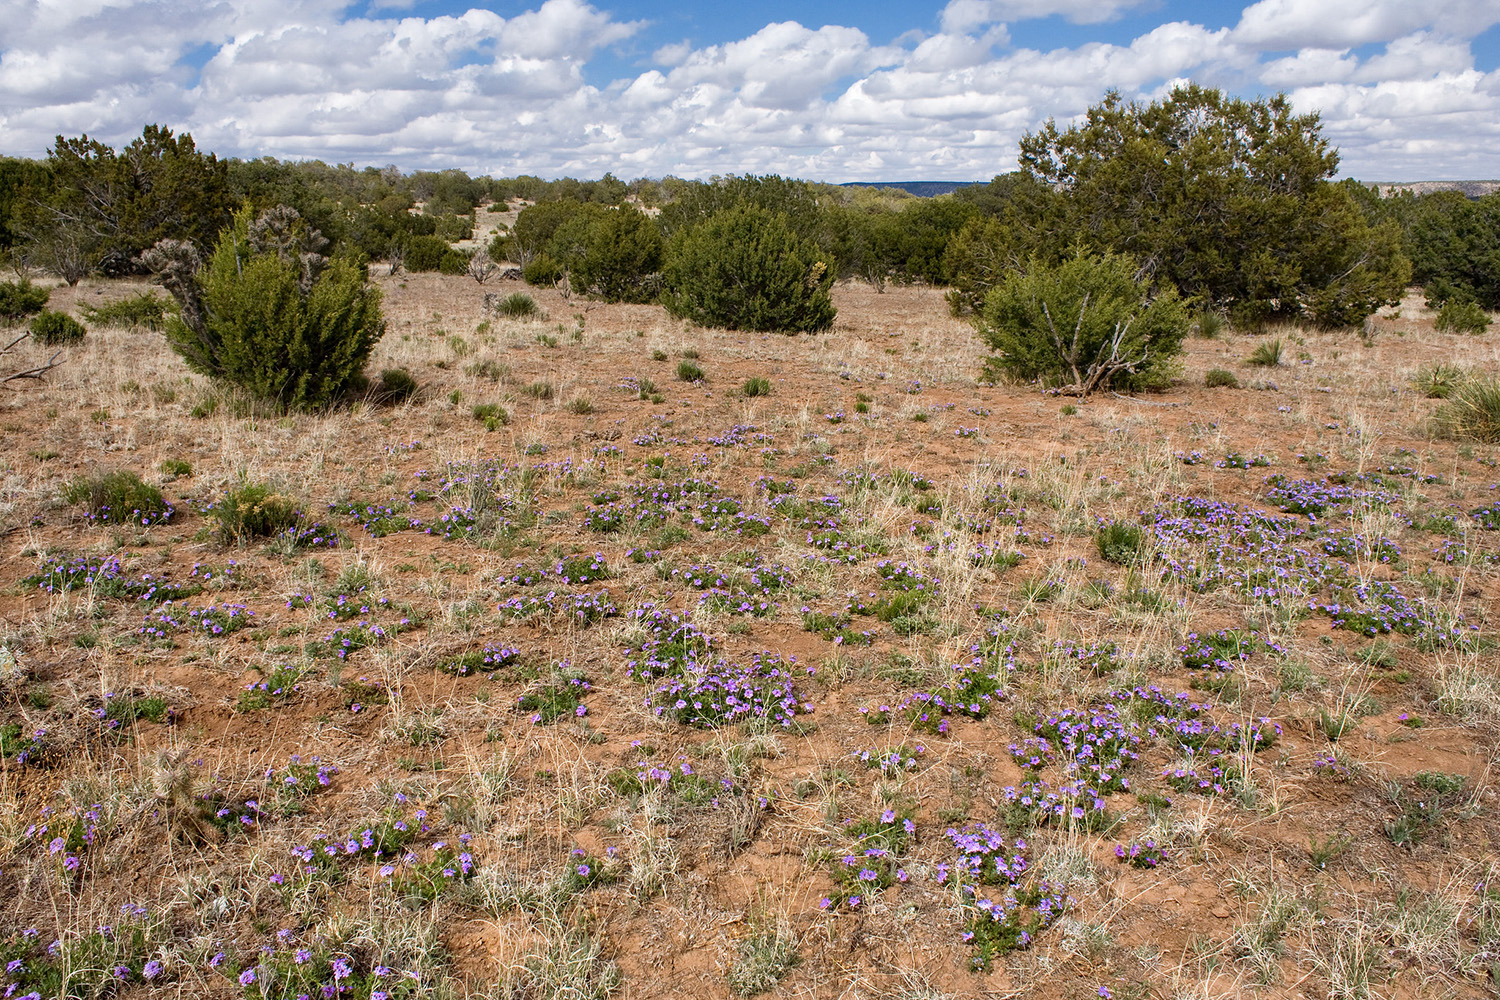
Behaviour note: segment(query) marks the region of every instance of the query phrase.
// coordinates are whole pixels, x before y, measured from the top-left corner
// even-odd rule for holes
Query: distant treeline
[[[0,256],[21,267],[49,271],[72,283],[87,275],[144,273],[140,254],[164,238],[210,247],[237,210],[289,205],[330,240],[333,256],[484,277],[491,269],[472,267],[476,254],[516,264],[533,283],[568,282],[575,293],[645,301],[659,294],[661,269],[673,240],[732,208],[750,207],[782,217],[790,231],[841,278],[947,286],[955,312],[974,311],[1006,275],[1088,251],[1125,254],[1153,286],[1178,290],[1199,312],[1220,314],[1247,328],[1285,317],[1331,326],[1355,325],[1416,280],[1436,302],[1457,299],[1500,308],[1500,193],[1474,200],[1454,191],[1381,197],[1372,187],[1332,180],[1338,161],[1314,116],[1293,116],[1283,97],[1248,103],[1190,85],[1161,102],[1142,107],[1110,94],[1081,124],[1062,131],[1053,124],[1021,140],[1020,170],[933,197],[913,196],[923,185],[830,185],[769,176],[597,180],[471,177],[459,170],[412,172],[301,161],[222,159],[197,149],[191,136],[151,125],[120,151],[88,138],[59,139],[45,160],[0,159]],[[521,208],[518,219],[482,248],[454,248],[473,236],[476,208]]]

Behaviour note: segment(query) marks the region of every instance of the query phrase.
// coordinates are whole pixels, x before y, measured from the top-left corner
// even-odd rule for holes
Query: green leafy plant
[[[247,209],[238,213],[205,265],[191,244],[169,241],[158,243],[144,258],[180,304],[180,314],[167,322],[166,339],[194,371],[241,387],[256,397],[293,410],[326,406],[362,380],[364,363],[385,329],[378,291],[366,284],[363,269],[350,260],[321,256],[327,242],[291,209],[282,206],[253,217]]]
[[[471,411],[474,419],[484,424],[487,431],[493,431],[509,423],[509,414],[503,407],[497,404],[475,404]]]
[[[1036,381],[1063,394],[1084,396],[1101,389],[1139,390],[1165,387],[1173,372],[1173,362],[1188,331],[1188,314],[1174,291],[1151,298],[1145,285],[1135,279],[1136,266],[1128,258],[1111,253],[1098,256],[1081,251],[1056,267],[1035,259],[988,294],[976,326],[982,339],[998,353],[985,361],[986,375],[992,379],[1003,376],[1024,381]]]
[[[1240,383],[1237,377],[1231,372],[1225,369],[1216,368],[1206,372],[1204,385],[1208,388],[1240,388]]]
[[[1489,316],[1479,304],[1471,300],[1458,298],[1451,298],[1442,304],[1434,324],[1436,331],[1483,335],[1487,330],[1491,321]]]
[[[801,961],[795,939],[788,930],[770,927],[757,930],[741,942],[737,959],[728,971],[727,982],[732,992],[739,996],[754,996],[774,989]]]
[[[677,365],[677,379],[688,382],[698,382],[706,380],[702,368],[692,361],[684,360]]]
[[[32,318],[29,328],[34,339],[43,344],[54,345],[73,343],[83,339],[86,333],[84,326],[65,313],[54,311],[44,310]]]
[[[753,377],[746,380],[742,388],[743,395],[747,397],[768,396],[771,392],[771,384],[769,379],[762,377]]]
[[[1129,565],[1137,561],[1145,543],[1145,533],[1140,526],[1128,523],[1115,521],[1101,526],[1095,534],[1095,544],[1102,559],[1121,565]]]
[[[1410,379],[1410,383],[1415,390],[1427,398],[1438,399],[1447,399],[1459,387],[1471,377],[1473,371],[1461,365],[1445,362],[1436,362],[1419,368]]]
[[[44,309],[50,296],[50,290],[34,285],[27,278],[19,281],[0,282],[0,323],[13,324]]]
[[[785,216],[745,203],[716,213],[703,222],[675,233],[668,246],[663,267],[664,303],[673,314],[702,325],[769,332],[799,332],[827,330],[836,315],[830,292],[835,275],[831,260],[793,231]]]
[[[135,523],[145,525],[165,522],[172,516],[173,506],[165,501],[159,489],[142,481],[135,472],[117,470],[97,475],[77,477],[64,488],[62,496],[67,503],[86,504],[90,520],[107,523]]]
[[[417,393],[419,386],[414,376],[405,368],[383,369],[375,391],[375,396],[380,402],[397,403],[410,399]]]

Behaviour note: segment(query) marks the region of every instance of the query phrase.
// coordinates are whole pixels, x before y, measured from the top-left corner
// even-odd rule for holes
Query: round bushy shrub
[[[819,331],[829,329],[836,314],[830,292],[835,273],[834,265],[819,249],[797,237],[783,216],[747,204],[718,212],[699,225],[677,233],[669,244],[663,268],[664,304],[671,312],[701,325],[767,332]]]
[[[90,476],[79,476],[65,486],[62,494],[65,502],[86,504],[88,520],[103,523],[151,525],[168,521],[175,510],[163,497],[159,488],[143,482],[138,474],[122,469]]]
[[[1012,275],[987,295],[977,329],[983,339],[999,353],[985,361],[986,375],[1005,375],[1021,381],[1037,381],[1062,393],[1083,396],[1100,389],[1146,390],[1164,387],[1169,381],[1189,327],[1188,314],[1174,290],[1151,298],[1147,287],[1135,279],[1136,266],[1129,258],[1111,253],[1099,256],[1081,252],[1056,267],[1032,260],[1024,271]]]
[[[452,276],[467,275],[470,261],[470,256],[455,249],[449,248],[440,259],[438,269],[442,274]]]
[[[414,273],[439,271],[442,266],[445,256],[452,252],[449,242],[436,235],[414,235],[409,238],[406,245],[403,264],[407,271]]]
[[[50,290],[32,284],[27,278],[19,281],[0,282],[0,323],[15,323],[44,309],[50,296]]]
[[[417,393],[419,386],[413,375],[405,367],[382,370],[376,394],[380,401],[394,403],[409,399]]]
[[[494,301],[494,308],[496,314],[512,318],[529,318],[537,315],[539,310],[535,300],[528,294],[521,292],[515,292]]]
[[[42,344],[53,345],[71,343],[81,340],[85,335],[86,331],[83,325],[65,313],[45,309],[32,319],[29,326],[33,338]]]
[[[1471,300],[1463,299],[1450,299],[1442,304],[1435,322],[1435,329],[1441,332],[1458,332],[1481,336],[1486,332],[1490,322],[1489,316],[1479,304]]]
[[[170,318],[165,333],[168,341],[194,371],[235,385],[260,398],[294,410],[322,407],[365,381],[362,368],[385,329],[378,290],[367,284],[365,272],[347,259],[322,257],[318,252],[327,242],[292,210],[281,206],[253,219],[248,209],[237,214],[232,226],[223,233],[208,263],[201,266],[190,245],[164,242],[147,254],[147,260],[182,306],[179,314]]]
[[[1224,369],[1216,368],[1207,372],[1205,376],[1205,387],[1210,388],[1226,387],[1231,388],[1240,388],[1239,378],[1232,372]]]
[[[527,263],[523,270],[523,280],[528,284],[534,286],[547,286],[554,285],[566,275],[566,269],[559,261],[547,254],[541,254]]]
[[[597,218],[588,220],[570,268],[570,280],[575,290],[583,291],[611,302],[646,302],[655,298],[662,258],[663,240],[655,222],[635,207],[625,206],[617,209],[602,211]]]

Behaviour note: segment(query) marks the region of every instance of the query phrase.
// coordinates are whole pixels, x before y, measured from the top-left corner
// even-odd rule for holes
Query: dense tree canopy
[[[1315,114],[1295,116],[1284,96],[1251,102],[1228,98],[1220,91],[1189,85],[1151,104],[1128,103],[1115,92],[1090,110],[1083,122],[1063,130],[1054,121],[1020,140],[1021,177],[970,196],[997,219],[987,232],[988,253],[964,253],[971,283],[986,260],[990,271],[1033,254],[1056,261],[1077,243],[1130,256],[1156,287],[1174,287],[1204,308],[1229,311],[1240,323],[1253,326],[1274,318],[1304,318],[1328,325],[1346,325],[1400,296],[1409,273],[1393,223],[1371,224],[1350,193],[1330,181],[1339,164]],[[971,228],[965,238],[972,244],[979,233]]]
[[[148,124],[140,137],[118,152],[85,135],[71,140],[59,135],[46,163],[51,181],[49,193],[27,207],[25,229],[47,266],[73,281],[92,269],[114,274],[139,271],[138,255],[161,239],[179,239],[207,247],[230,219],[226,165],[211,154],[199,153],[190,134],[174,135],[170,129]]]

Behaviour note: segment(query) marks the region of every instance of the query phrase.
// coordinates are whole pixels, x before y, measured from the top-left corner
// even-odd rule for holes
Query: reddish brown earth
[[[1500,888],[1490,889],[1496,864],[1497,538],[1467,515],[1497,500],[1497,448],[1434,436],[1431,401],[1409,379],[1435,361],[1500,369],[1498,341],[1436,333],[1417,296],[1379,318],[1374,335],[1282,329],[1285,364],[1267,370],[1242,363],[1261,336],[1189,340],[1179,386],[1161,395],[1068,401],[1022,386],[976,384],[984,346],[935,289],[840,286],[834,330],[800,338],[691,328],[652,306],[608,306],[531,289],[546,319],[514,320],[486,314],[483,289],[465,277],[380,277],[390,324],[370,368],[408,367],[423,387],[414,401],[279,417],[216,394],[148,332],[95,328],[40,385],[11,383],[0,400],[0,653],[1,723],[49,734],[46,761],[0,763],[0,892],[18,902],[0,921],[0,939],[34,926],[45,940],[92,926],[130,901],[151,909],[168,982],[126,986],[123,995],[241,995],[241,988],[203,963],[217,949],[248,961],[283,928],[309,941],[338,939],[342,921],[380,917],[435,933],[447,950],[441,987],[457,995],[543,995],[581,979],[535,961],[562,940],[585,941],[618,969],[623,996],[725,996],[744,943],[779,928],[801,958],[775,989],[813,996],[1484,996],[1500,954]],[[1364,580],[1390,580],[1478,631],[1458,648],[1340,629],[1301,600],[1275,610],[1225,588],[1202,592],[1100,559],[1094,529],[1190,495],[1274,513],[1265,482],[1393,467],[1400,500],[1324,521],[1399,544],[1399,563],[1359,562]],[[1236,794],[1202,796],[1166,788],[1160,773],[1182,756],[1166,738],[1143,735],[1128,791],[1109,794],[1103,826],[1015,825],[1003,791],[1029,778],[1009,753],[1049,711],[1094,705],[1136,683],[1189,693],[1219,725],[1269,718],[1282,736],[1248,761],[1251,781]],[[801,712],[791,724],[695,728],[654,717],[625,666],[641,636],[628,614],[651,603],[689,616],[738,663],[765,649],[796,659]],[[477,873],[418,906],[392,898],[367,864],[308,905],[266,882],[317,831],[341,835],[378,821],[399,791],[431,813],[428,841],[470,833]],[[1026,839],[1033,869],[1068,886],[1070,912],[979,972],[962,937],[971,908],[937,874],[955,855],[945,831],[979,822]],[[490,459],[507,464],[525,516],[518,530],[452,540],[407,530],[377,538],[328,504],[403,499],[421,471]],[[182,603],[246,605],[255,624],[222,638],[180,633],[169,646],[141,640],[146,604],[76,590],[56,596],[23,582],[53,553],[120,557],[126,573],[189,582],[196,563],[235,573]],[[708,479],[771,525],[768,533],[589,531],[584,522],[599,492],[652,480]],[[940,687],[977,640],[1003,620],[1016,650],[1004,697],[983,720],[952,716],[945,734],[917,731],[902,713],[873,726],[862,712]],[[501,569],[597,552],[615,574],[602,584],[622,614],[584,627],[561,616],[512,621],[496,611],[507,598],[546,593],[497,581]],[[343,535],[337,549],[222,543],[202,506],[242,479],[271,485]],[[840,646],[804,629],[802,609],[832,613],[880,586],[879,560],[907,560],[941,582],[911,634],[864,616],[873,644]],[[917,833],[901,862],[910,876],[851,908],[819,904],[837,892],[830,865],[852,847],[847,823],[909,808]],[[287,602],[302,592],[323,600],[351,567],[418,625],[339,659],[303,651],[337,624]],[[329,788],[229,839],[189,815],[204,794],[271,797],[264,774],[295,755],[337,765]],[[158,527],[92,526],[60,493],[73,477],[126,469],[160,485],[179,513]],[[741,575],[748,551],[790,569],[775,612],[761,619],[698,606],[703,593],[664,572],[703,563]],[[848,531],[886,551],[834,566],[755,484],[762,475],[795,484],[799,500],[841,495]],[[964,556],[974,541],[1009,537],[972,531],[990,487],[1025,509],[1018,567],[973,568]],[[588,677],[587,715],[542,726],[514,705],[565,660]],[[1177,652],[1187,633],[1248,630],[1276,640],[1227,674],[1185,669]],[[106,813],[77,873],[62,870],[46,844],[61,822],[98,801]],[[1422,774],[1461,784],[1408,845],[1390,835]],[[1056,640],[1117,643],[1122,660],[1104,675],[1046,659]],[[490,677],[437,668],[488,643],[519,647],[522,666]],[[162,699],[170,715],[103,730],[94,717],[105,696]],[[308,668],[300,693],[265,709],[241,696],[278,665]],[[702,775],[702,795],[628,787],[640,761]],[[547,897],[575,865],[574,849],[599,858],[618,881]],[[921,743],[915,769],[886,778],[850,755]],[[139,286],[91,282],[53,292],[53,309],[109,301]],[[1150,836],[1168,850],[1158,869],[1125,866],[1114,850]],[[490,432],[471,413],[485,402],[504,406],[509,422]],[[1233,370],[1246,389],[1203,388],[1210,368]],[[1446,564],[1432,554],[1445,538],[1466,545],[1468,561]],[[1267,456],[1268,467],[1215,469],[1228,453]],[[884,477],[863,493],[836,477],[856,469]],[[927,492],[892,486],[893,469],[932,480]],[[19,369],[45,354],[24,342],[4,360]],[[624,379],[651,379],[663,401],[644,400]],[[1125,599],[1142,581],[1163,599],[1153,606]],[[1028,600],[1034,582],[1061,581],[1051,600]],[[1422,521],[1445,510],[1457,516],[1446,536]],[[707,381],[677,380],[688,351]],[[772,393],[746,399],[739,387],[762,376]],[[190,475],[164,476],[165,459],[191,462]],[[431,524],[443,506],[417,502],[411,510]],[[49,808],[52,834],[27,835]],[[743,444],[711,443],[739,425]]]

